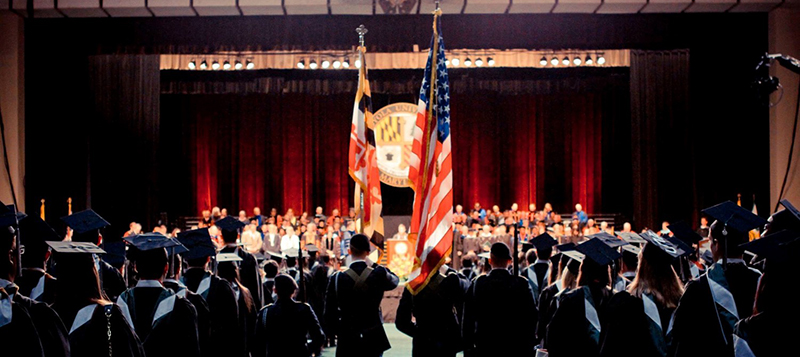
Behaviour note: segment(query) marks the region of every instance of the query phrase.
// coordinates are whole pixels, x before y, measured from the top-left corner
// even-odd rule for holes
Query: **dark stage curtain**
[[[162,96],[162,141],[167,145],[173,168],[166,171],[170,196],[191,201],[190,215],[214,206],[227,207],[232,215],[239,209],[251,210],[253,206],[307,211],[322,205],[327,210],[352,206],[352,183],[346,170],[353,95],[349,93],[320,94],[274,93],[267,94],[171,94]],[[604,86],[584,86],[574,78],[555,80],[544,90],[509,93],[485,90],[466,90],[452,93],[454,176],[455,202],[470,206],[477,201],[485,206],[496,204],[507,207],[515,201],[524,207],[533,202],[540,206],[550,201],[558,211],[571,213],[573,204],[580,201],[589,212],[628,212],[631,208],[613,202],[628,191],[625,179],[608,180],[611,174],[630,177],[630,167],[618,159],[627,155],[629,127],[628,77],[616,71],[608,71]],[[384,203],[394,214],[410,214],[413,192],[409,189],[389,189],[384,191]],[[386,104],[402,101],[414,101],[415,96],[374,93],[375,111]],[[178,180],[186,178],[190,188],[183,188]],[[189,162],[180,164],[181,157]]]

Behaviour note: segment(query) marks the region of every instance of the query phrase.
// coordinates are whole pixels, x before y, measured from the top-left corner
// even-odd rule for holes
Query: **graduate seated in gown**
[[[61,317],[69,332],[71,356],[102,357],[112,355],[116,357],[145,357],[145,351],[139,339],[128,322],[119,306],[109,300],[102,291],[93,256],[97,254],[104,254],[103,250],[91,243],[73,242],[47,242],[55,252],[54,258],[60,271],[57,295],[53,307]]]
[[[608,317],[605,310],[612,293],[609,286],[611,279],[609,265],[621,255],[598,238],[593,238],[576,246],[576,250],[584,255],[577,281],[577,288],[561,294],[556,298],[557,308],[548,326],[544,346],[550,356],[556,357],[565,356],[598,356],[600,349],[600,336],[602,332],[602,327]],[[569,251],[563,254],[574,254]]]
[[[254,343],[253,357],[308,357],[312,355],[312,351],[319,350],[325,338],[316,315],[308,304],[296,301],[292,298],[298,288],[296,281],[290,276],[281,274],[275,277],[274,289],[277,296],[276,302],[265,307],[260,311],[257,318]]]
[[[616,293],[609,302],[606,313],[608,317],[602,331],[600,356],[665,357],[668,351],[669,328],[672,315],[683,293],[683,286],[671,263],[685,252],[667,240],[662,238],[651,230],[640,235],[648,241],[638,254],[638,268],[634,267],[636,274],[627,289]],[[634,250],[626,252],[631,255]]]
[[[14,356],[55,357],[62,357],[71,355],[67,332],[59,316],[46,304],[35,301],[21,294],[19,288],[15,283],[17,276],[17,269],[21,263],[18,258],[20,249],[17,238],[16,218],[14,212],[5,210],[0,218],[0,345],[4,346],[4,351],[14,351]],[[0,209],[7,208],[1,202]]]
[[[675,312],[672,333],[671,356],[733,356],[733,330],[736,322],[752,314],[757,285],[761,276],[760,272],[747,266],[742,258],[743,252],[739,245],[748,241],[750,230],[763,227],[766,221],[734,203],[729,201],[706,209],[702,211],[715,219],[710,228],[710,247],[714,262],[702,276],[686,284],[685,291]]]
[[[138,279],[137,285],[121,294],[117,301],[126,318],[142,342],[148,357],[169,356],[200,356],[196,310],[191,302],[161,285],[169,272],[167,248],[182,246],[177,241],[157,233],[147,233],[124,238],[132,245],[128,254],[133,263]]]

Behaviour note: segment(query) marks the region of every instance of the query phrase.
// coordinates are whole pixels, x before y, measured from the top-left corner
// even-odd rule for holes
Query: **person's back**
[[[365,260],[369,250],[369,242],[366,236],[358,234],[351,239],[350,249],[353,260],[348,270],[332,276],[328,284],[326,297],[325,314],[326,325],[338,338],[337,356],[378,356],[384,351],[391,347],[382,325],[382,317],[380,311],[380,306],[384,292],[394,289],[398,285],[399,279],[391,271],[376,264],[368,265]]]
[[[493,269],[486,275],[480,276],[474,280],[466,294],[463,323],[463,334],[466,356],[523,356],[532,355],[534,351],[536,325],[538,318],[531,289],[526,279],[519,276],[512,276],[506,268],[511,259],[508,246],[499,241],[491,246],[491,264]],[[521,326],[508,324],[511,318],[521,322]]]
[[[446,277],[440,274],[435,275],[424,289],[413,296],[407,288],[404,291],[397,309],[396,325],[398,330],[413,338],[412,356],[454,356],[457,352],[462,350],[461,336],[459,319],[455,311],[462,305],[465,292],[469,284],[467,280],[461,277],[456,273],[450,273]]]
[[[298,289],[294,279],[285,275],[280,275],[275,278],[275,287],[278,297],[276,302],[265,307],[261,310],[256,320],[255,335],[253,346],[253,357],[277,356],[284,357],[307,357],[322,344],[324,337],[318,319],[308,304],[294,301],[290,296]],[[311,337],[311,343],[307,343],[307,336]]]

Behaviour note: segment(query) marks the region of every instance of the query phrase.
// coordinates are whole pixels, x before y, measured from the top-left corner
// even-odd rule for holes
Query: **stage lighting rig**
[[[488,57],[487,62],[489,66],[493,66],[495,65],[495,61],[493,57]]]
[[[342,64],[341,61],[337,59],[332,62],[332,65],[334,69],[340,69]]]
[[[350,67],[350,62],[348,57],[345,57],[345,58],[342,64],[343,68],[347,69],[348,68]]]
[[[191,60],[188,65],[188,68],[191,70],[195,70],[196,68],[196,62],[195,60]]]
[[[250,60],[247,60],[246,63],[246,69],[250,70],[255,68],[255,64]]]
[[[218,70],[220,69],[220,65],[218,61],[213,61],[211,66],[212,70]]]
[[[575,56],[573,60],[573,64],[577,66],[581,65],[582,61],[582,60],[579,56]]]
[[[605,56],[604,58],[603,54],[599,54],[597,58],[596,64],[601,65],[605,64]]]
[[[591,65],[593,64],[593,60],[591,56],[589,55],[587,55],[584,61],[585,64],[587,65]]]
[[[475,60],[475,64],[478,68],[479,67],[483,66],[483,61],[480,57]]]
[[[241,61],[237,60],[234,65],[234,69],[239,70],[241,70],[243,67],[243,65]]]
[[[472,60],[468,57],[464,60],[464,64],[466,67],[470,67],[472,64]]]
[[[208,67],[207,61],[203,60],[200,65],[200,69],[202,70],[206,70]]]
[[[326,69],[328,69],[329,68],[331,64],[330,60],[326,59],[321,61],[321,68]]]
[[[780,83],[779,78],[770,76],[769,69],[772,61],[775,60],[782,66],[795,73],[800,74],[800,61],[792,57],[779,54],[764,54],[761,58],[756,68],[756,78],[753,83],[752,87],[758,99],[771,107],[777,104],[782,99],[783,93],[783,88]],[[769,96],[780,88],[780,94],[778,100],[774,103],[769,103]]]
[[[225,70],[229,70],[231,69],[231,65],[229,61],[225,60],[227,61],[224,61],[223,65],[223,69]]]
[[[305,61],[306,60],[302,59],[297,63],[297,68],[301,69],[305,68]]]
[[[570,63],[570,59],[566,56],[562,59],[562,63],[564,66],[568,66]]]
[[[309,64],[309,68],[313,70],[317,69],[318,67],[318,65],[316,61],[312,59]]]
[[[557,66],[559,63],[559,61],[557,57],[555,56],[551,59],[550,63],[554,66]]]
[[[460,62],[459,58],[456,57],[451,60],[451,62],[454,67],[458,67],[460,63]]]

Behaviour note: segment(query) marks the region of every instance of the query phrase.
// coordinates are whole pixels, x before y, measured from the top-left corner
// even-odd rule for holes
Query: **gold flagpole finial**
[[[364,36],[368,33],[368,29],[362,24],[354,31],[356,31],[359,37],[359,43],[361,47],[364,47]]]

